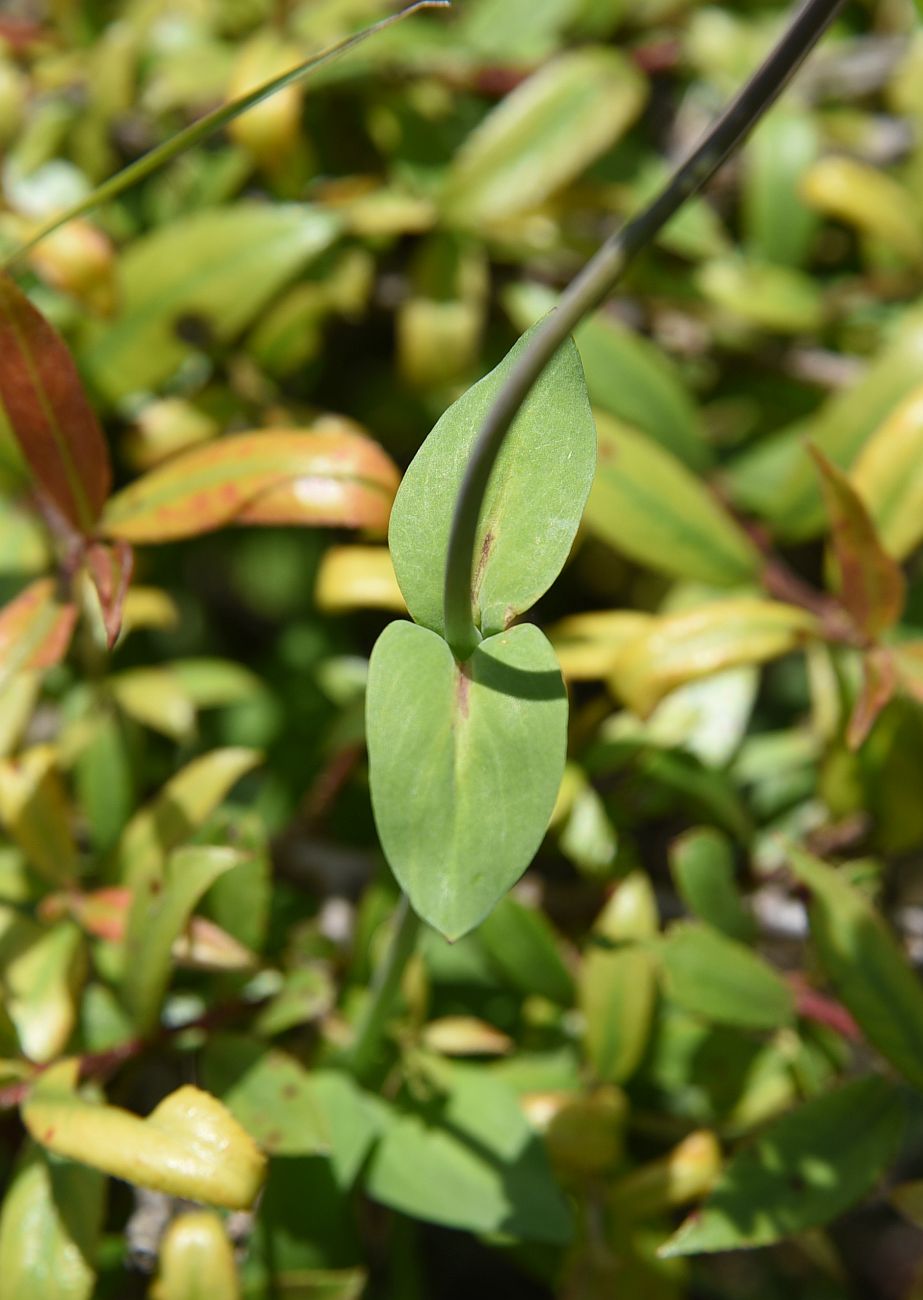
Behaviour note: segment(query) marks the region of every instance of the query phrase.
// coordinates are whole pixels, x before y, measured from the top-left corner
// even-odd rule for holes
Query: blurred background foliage
[[[0,1290],[12,1297],[414,1297],[719,1298],[922,1296],[923,998],[910,967],[923,959],[923,91],[923,44],[909,0],[853,3],[741,154],[666,229],[577,338],[600,433],[600,469],[570,566],[533,615],[557,645],[571,693],[570,760],[549,835],[523,883],[473,935],[452,946],[430,932],[410,968],[385,1053],[357,1083],[343,1062],[397,900],[371,822],[362,720],[369,647],[401,602],[379,525],[229,529],[141,548],[112,656],[85,625],[62,663],[9,664],[10,624],[0,621],[0,1173]],[[457,0],[451,12],[415,15],[279,94],[113,202],[47,237],[16,268],[18,282],[67,339],[107,436],[119,488],[177,456],[251,430],[365,431],[403,470],[440,414],[536,320],[614,225],[647,199],[782,30],[786,8],[759,0],[717,5],[668,0]],[[9,0],[0,15],[0,248],[11,251],[56,213],[203,113],[391,11],[383,0]],[[54,1147],[42,1108],[110,1104],[143,1115],[188,1083],[218,1096],[271,1160],[257,1210],[191,1211],[207,1184],[126,1182],[115,1155]],[[7,602],[54,569],[55,553],[14,440],[0,432],[0,596]],[[90,1101],[56,1068],[32,1091],[38,1066],[80,1057]],[[131,903],[144,880],[164,891],[155,922]],[[659,1255],[687,1209],[712,1193],[704,1211]]]

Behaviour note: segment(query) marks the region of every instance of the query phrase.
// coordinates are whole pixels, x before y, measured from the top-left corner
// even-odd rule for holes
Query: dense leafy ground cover
[[[923,990],[923,710],[923,44],[909,0],[848,7],[781,101],[709,189],[682,209],[552,363],[512,427],[477,527],[470,645],[460,646],[443,601],[444,556],[464,459],[510,365],[503,360],[620,220],[642,207],[769,48],[788,18],[778,5],[642,0],[469,0],[413,13],[189,143],[179,132],[394,10],[382,0],[6,0],[0,27],[0,453],[0,1295],[11,1300],[136,1296],[444,1299],[463,1295],[639,1299],[923,1296]],[[95,203],[96,188],[163,145],[164,156]],[[69,207],[84,212],[31,243]]]

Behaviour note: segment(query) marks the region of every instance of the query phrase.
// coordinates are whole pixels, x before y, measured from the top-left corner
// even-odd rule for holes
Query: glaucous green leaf
[[[91,532],[108,494],[111,478],[108,450],[95,415],[87,399],[72,356],[64,341],[8,275],[0,275],[0,408],[32,472],[36,483],[67,522],[83,534]]]
[[[662,1255],[687,1255],[768,1245],[832,1221],[869,1193],[896,1153],[904,1125],[904,1107],[893,1085],[880,1077],[863,1077],[814,1099],[772,1123],[754,1140],[731,1159],[711,1196],[662,1249]]]
[[[376,443],[350,426],[310,431],[276,429],[228,436],[178,455],[116,494],[107,505],[101,526],[110,535],[141,544],[161,543],[206,532],[232,524],[279,524],[359,528],[384,533],[398,477],[392,460]]]
[[[503,630],[547,590],[567,560],[593,478],[596,458],[596,435],[579,358],[571,340],[566,342],[547,366],[517,416],[501,450],[486,493],[477,533],[477,561],[471,590],[475,621],[486,637]],[[408,469],[395,500],[389,528],[389,541],[398,583],[415,622],[442,634],[445,561],[454,507],[474,442],[499,390],[531,339],[526,333],[495,370],[464,393],[439,420]]]
[[[704,924],[687,922],[675,925],[663,942],[660,952],[666,992],[679,1005],[716,1023],[755,1029],[771,1029],[791,1023],[794,1018],[794,997],[788,986],[772,967],[745,945]]]
[[[654,342],[603,310],[580,323],[573,335],[583,365],[591,404],[646,434],[693,469],[701,471],[710,465],[711,456],[697,408],[676,367]],[[547,287],[529,281],[510,286],[502,300],[518,328],[526,330],[555,306],[558,297]]]
[[[897,560],[904,560],[923,540],[923,387],[912,391],[883,421],[863,446],[849,473],[850,480],[869,510],[885,549]]]
[[[133,242],[118,262],[119,311],[111,322],[95,332],[82,354],[82,364],[98,389],[111,401],[156,388],[172,376],[192,351],[177,328],[185,322],[215,345],[230,343],[306,262],[329,246],[338,234],[339,220],[331,213],[306,205],[245,202],[190,214]]]
[[[900,566],[884,549],[875,526],[859,495],[847,476],[827,459],[815,446],[811,452],[821,477],[825,504],[830,521],[834,554],[839,572],[840,599],[859,631],[870,638],[876,638],[893,626],[900,618],[905,604],[905,580]]]
[[[795,606],[744,595],[656,618],[621,650],[609,680],[613,691],[641,716],[648,715],[664,696],[679,686],[734,666],[766,662],[792,651],[817,632],[814,616]]]
[[[184,1086],[165,1097],[145,1119],[119,1108],[87,1101],[76,1092],[77,1061],[59,1063],[44,1073],[20,1108],[25,1126],[36,1141],[54,1154],[85,1164],[120,1179],[170,1195],[235,1209],[250,1208],[263,1183],[266,1160],[253,1141],[219,1101],[194,1086]]]
[[[812,938],[820,961],[836,993],[854,1017],[869,1042],[916,1087],[923,1088],[923,988],[879,912],[865,896],[834,869],[799,849],[790,849],[791,869],[812,894],[810,914]]]
[[[569,1210],[552,1176],[542,1145],[527,1121],[512,1088],[475,1067],[455,1065],[448,1077],[448,1091],[427,1107],[388,1114],[381,1138],[372,1155],[364,1188],[372,1198],[412,1217],[474,1232],[500,1232],[529,1241],[564,1244],[570,1236]]]
[[[686,833],[674,842],[670,851],[670,866],[680,896],[693,913],[710,926],[729,937],[747,943],[754,938],[755,928],[753,919],[746,910],[737,889],[731,844],[727,836],[711,828],[699,828]]]
[[[42,1150],[29,1143],[9,1184],[0,1214],[0,1269],[4,1300],[91,1300],[95,1292],[97,1250],[103,1222],[105,1199],[105,1178],[97,1171],[69,1163],[50,1160]]]
[[[597,472],[586,508],[586,524],[593,533],[618,550],[647,566],[676,577],[695,579],[719,586],[740,584],[756,576],[762,563],[755,546],[702,482],[672,454],[648,438],[602,414],[597,414],[599,444]]]
[[[218,1096],[231,1113],[266,1153],[272,1156],[312,1155],[330,1152],[330,1140],[324,1112],[314,1093],[312,1077],[294,1056],[257,1040],[241,1036],[219,1035],[210,1039],[201,1055],[202,1080],[207,1089]]]
[[[533,75],[502,101],[469,137],[451,165],[441,197],[442,210],[453,223],[477,226],[533,208],[578,174],[617,140],[639,114],[646,96],[644,80],[634,65],[619,50],[590,47],[565,53]]]
[[[426,628],[395,621],[381,635],[371,656],[367,700],[367,725],[373,809],[381,842],[394,874],[419,915],[448,938],[457,939],[477,925],[525,870],[540,844],[553,809],[565,761],[567,700],[553,651],[537,627],[521,625],[482,641],[466,664],[458,665],[445,641]]]

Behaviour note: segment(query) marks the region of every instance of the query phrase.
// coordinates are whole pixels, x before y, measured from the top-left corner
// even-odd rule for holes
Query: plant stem
[[[415,949],[422,922],[411,908],[407,895],[402,895],[394,916],[393,931],[385,958],[376,972],[359,1026],[350,1057],[350,1068],[359,1079],[366,1077],[375,1062],[382,1037],[392,1013],[395,1000],[399,993],[405,969]]]
[[[546,317],[506,381],[484,423],[468,463],[453,517],[446,563],[444,595],[445,636],[459,660],[467,659],[481,638],[472,617],[472,582],[478,521],[492,469],[512,423],[539,376],[574,328],[609,295],[629,263],[655,236],[680,207],[705,185],[780,95],[786,84],[832,21],[844,0],[806,0],[769,56],[738,93],[701,142],[649,206],[613,235],[570,284],[556,308]]]
[[[88,195],[54,217],[27,240],[0,260],[0,271],[9,266],[50,234],[74,218],[84,215],[116,197],[186,150],[200,143],[248,110],[283,89],[302,80],[317,68],[350,51],[365,41],[410,16],[428,9],[449,7],[452,0],[412,0],[400,10],[374,23],[355,34],[307,59],[296,67],[276,77],[229,103],[219,107],[177,133],[162,144],[154,148],[101,184]]]

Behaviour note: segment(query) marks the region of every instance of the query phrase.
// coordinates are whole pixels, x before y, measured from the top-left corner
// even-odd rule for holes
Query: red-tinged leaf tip
[[[900,683],[898,668],[892,653],[887,647],[874,647],[863,656],[863,680],[861,690],[848,725],[847,734],[847,744],[852,751],[858,750],[866,740],[881,713],[894,696]]]
[[[906,584],[900,565],[885,551],[868,511],[848,478],[814,444],[808,443],[808,449],[818,470],[831,528],[833,548],[840,575],[840,600],[862,636],[875,639],[900,619],[905,604]]]
[[[124,604],[130,584],[134,566],[134,552],[127,542],[120,540],[111,545],[104,543],[94,543],[87,548],[85,559],[86,568],[99,598],[108,647],[111,651],[118,639],[121,630]]]
[[[69,602],[59,602],[54,581],[48,577],[31,583],[22,593],[0,611],[0,685],[13,673],[26,669],[40,669],[52,667],[63,659],[69,647],[76,619],[76,607]]]
[[[91,532],[110,490],[111,472],[106,442],[83,388],[72,355],[61,337],[8,276],[0,276],[0,403],[37,484],[67,521],[85,535]]]

